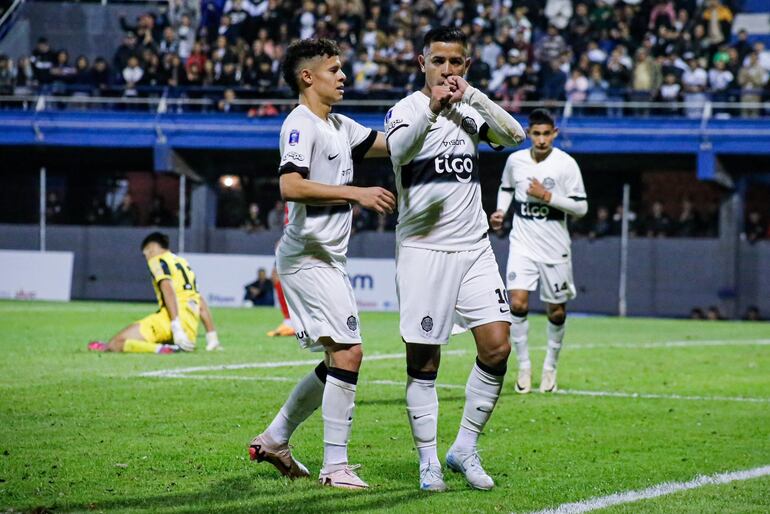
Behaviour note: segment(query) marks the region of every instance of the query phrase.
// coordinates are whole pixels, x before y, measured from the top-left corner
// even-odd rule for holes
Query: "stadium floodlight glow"
[[[229,189],[240,189],[240,180],[238,176],[227,174],[229,175],[222,175],[219,180],[220,185],[224,188]]]

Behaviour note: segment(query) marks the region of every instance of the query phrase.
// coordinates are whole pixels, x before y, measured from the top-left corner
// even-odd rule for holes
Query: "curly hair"
[[[304,60],[310,59],[321,56],[331,57],[340,55],[340,50],[336,42],[329,39],[322,38],[320,39],[305,39],[293,42],[287,49],[285,58],[282,67],[283,78],[295,94],[299,94],[299,84],[297,76],[300,65]]]

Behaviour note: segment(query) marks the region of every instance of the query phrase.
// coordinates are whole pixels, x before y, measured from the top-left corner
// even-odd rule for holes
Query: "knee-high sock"
[[[557,325],[548,320],[547,329],[547,351],[544,363],[544,369],[555,370],[557,365],[560,351],[562,347],[565,331],[565,323]]]
[[[356,388],[358,373],[337,368],[331,367],[328,371],[327,379],[322,402],[322,412],[324,424],[324,469],[331,465],[348,464],[347,448],[352,426]]]
[[[284,444],[288,442],[291,436],[298,426],[312,414],[322,403],[327,374],[327,367],[322,361],[314,371],[302,378],[292,391],[266,431],[272,440],[279,444]]]
[[[463,415],[458,433],[453,447],[463,453],[475,451],[478,438],[493,411],[500,394],[506,369],[505,364],[499,368],[492,368],[485,365],[477,359],[469,377],[466,387],[466,400]]]
[[[148,342],[143,340],[132,339],[128,339],[124,341],[123,352],[132,353],[157,353],[162,346],[161,344]]]
[[[438,400],[435,385],[437,372],[423,372],[407,368],[406,400],[407,412],[415,446],[418,452],[421,465],[429,462],[438,463],[437,448],[437,432]]]
[[[280,281],[277,281],[274,286],[274,289],[279,302],[280,309],[284,317],[284,324],[291,326],[289,322],[290,322],[290,316],[287,303],[283,291],[282,286]]]
[[[531,364],[528,347],[528,341],[529,323],[526,314],[520,317],[512,313],[512,323],[510,329],[510,340],[511,344],[515,349],[517,357],[519,369],[527,369],[531,368]]]

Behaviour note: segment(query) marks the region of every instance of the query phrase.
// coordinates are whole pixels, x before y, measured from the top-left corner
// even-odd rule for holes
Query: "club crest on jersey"
[[[516,274],[516,273],[512,271],[508,273],[507,278],[509,282],[511,282],[515,280],[517,275]]]
[[[428,332],[432,331],[434,324],[433,319],[429,316],[425,316],[421,321],[421,327],[423,331]]]
[[[554,179],[550,177],[546,177],[542,182],[543,185],[545,189],[550,190],[554,188],[555,184],[555,183]]]
[[[293,146],[297,144],[298,144],[299,140],[300,132],[296,129],[292,129],[289,135],[289,145]]]
[[[462,119],[461,126],[468,134],[472,135],[476,134],[478,130],[476,122],[470,117],[467,116]]]
[[[356,317],[351,315],[347,319],[347,326],[350,331],[356,331],[358,327],[358,321]]]
[[[393,110],[393,108],[391,108],[387,113],[385,119],[385,123],[387,124],[390,120],[392,116]]]

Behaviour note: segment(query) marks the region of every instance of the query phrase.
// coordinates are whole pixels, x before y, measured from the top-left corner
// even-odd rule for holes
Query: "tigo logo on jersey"
[[[448,173],[454,173],[458,181],[462,183],[468,183],[471,181],[474,168],[474,159],[469,155],[454,155],[446,154],[436,158],[434,161],[435,172],[439,174]]]
[[[520,208],[520,212],[519,212],[522,217],[531,219],[534,218],[547,218],[550,212],[550,208],[546,204],[530,203],[520,203]]]
[[[298,144],[299,140],[300,133],[297,129],[293,129],[290,133],[289,136],[289,145],[294,146],[294,145]]]

